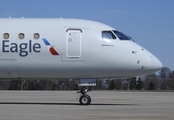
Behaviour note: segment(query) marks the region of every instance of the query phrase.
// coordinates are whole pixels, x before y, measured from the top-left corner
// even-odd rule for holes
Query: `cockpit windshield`
[[[102,38],[105,39],[116,39],[116,36],[110,31],[102,31]]]
[[[113,31],[117,37],[121,40],[131,40],[130,37],[118,31],[114,30]]]

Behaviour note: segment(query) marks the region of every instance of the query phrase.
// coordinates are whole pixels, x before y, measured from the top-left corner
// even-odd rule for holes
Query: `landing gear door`
[[[67,29],[66,34],[66,53],[67,57],[72,58],[79,58],[81,55],[81,44],[82,34],[82,30],[78,29]]]
[[[96,86],[96,79],[80,79],[79,82],[78,86]]]

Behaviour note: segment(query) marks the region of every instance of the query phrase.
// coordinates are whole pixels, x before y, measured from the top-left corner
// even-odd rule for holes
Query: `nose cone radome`
[[[151,63],[151,67],[152,71],[156,71],[160,70],[163,66],[161,62],[157,57],[153,56],[152,55],[151,61],[152,59]]]

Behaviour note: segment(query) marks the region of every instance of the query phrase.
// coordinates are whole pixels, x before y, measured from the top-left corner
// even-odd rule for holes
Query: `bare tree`
[[[142,90],[144,87],[143,80],[142,82],[141,77],[139,77],[136,85],[136,89],[138,90]]]
[[[154,90],[158,88],[159,87],[159,83],[158,78],[156,74],[150,74],[148,75],[147,75],[144,81],[145,89],[148,90]]]
[[[125,78],[127,79],[122,79],[122,84],[121,87],[122,85],[122,90],[130,90],[131,84],[131,78]]]
[[[114,79],[115,85],[115,89],[118,90],[122,90],[123,88],[122,79]]]
[[[132,77],[130,80],[130,88],[131,90],[135,90],[136,88],[136,77]]]
[[[171,70],[169,68],[165,67],[163,68],[159,71],[160,82],[162,91],[163,90],[166,90],[168,82],[169,75],[171,74]]]
[[[10,84],[10,80],[0,80],[0,90],[8,90]]]
[[[174,71],[172,71],[169,75],[168,82],[167,86],[168,86],[170,90],[174,90]]]
[[[108,90],[114,90],[115,88],[115,84],[114,80],[111,80],[111,81],[108,87]]]
[[[106,85],[108,81],[99,79],[96,80],[96,85],[95,89],[98,90],[102,90],[107,89],[106,86]]]

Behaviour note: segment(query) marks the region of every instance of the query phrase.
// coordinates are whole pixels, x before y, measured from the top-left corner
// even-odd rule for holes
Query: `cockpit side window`
[[[102,31],[102,38],[105,39],[116,39],[116,36],[110,31]]]
[[[121,40],[131,40],[130,37],[118,31],[114,30],[113,31],[117,37]]]

